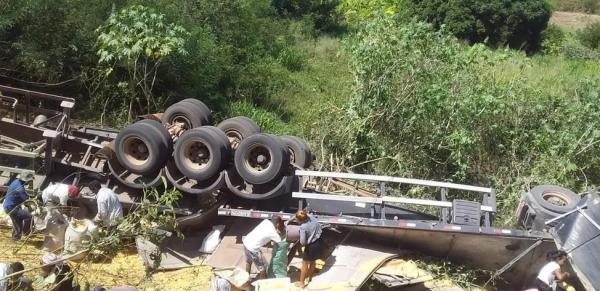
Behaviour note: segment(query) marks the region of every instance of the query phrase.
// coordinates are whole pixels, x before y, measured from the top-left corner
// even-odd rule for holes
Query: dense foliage
[[[346,42],[352,58],[351,68],[355,79],[351,100],[346,109],[326,121],[328,127],[335,128],[327,145],[336,157],[334,167],[379,174],[429,178],[497,185],[501,194],[505,195],[530,183],[559,183],[576,189],[590,181],[599,182],[600,95],[597,89],[600,78],[580,79],[574,92],[566,96],[547,95],[527,85],[525,76],[517,74],[506,80],[497,77],[494,68],[504,63],[502,55],[495,54],[481,46],[466,48],[444,31],[436,31],[428,24],[411,21],[407,22],[395,20],[391,17],[380,17],[368,22]],[[514,205],[519,196],[500,197],[500,202]]]
[[[192,96],[201,98],[214,109],[221,110],[226,107],[225,100],[246,100],[261,105],[270,105],[269,97],[287,83],[288,70],[300,70],[306,55],[292,46],[298,36],[315,35],[315,27],[321,11],[332,17],[327,8],[335,4],[312,5],[308,15],[280,16],[270,0],[232,1],[162,1],[122,0],[111,3],[90,3],[79,0],[37,1],[9,1],[1,2],[0,33],[0,75],[5,82],[20,86],[28,86],[67,95],[80,95],[78,113],[95,118],[100,114],[103,124],[122,125],[130,114],[159,109],[181,98]],[[135,55],[129,55],[135,42],[127,34],[143,28],[129,26],[138,24],[147,28],[153,25],[169,26],[180,32],[175,43],[167,45],[173,53],[147,56],[145,48]],[[118,19],[121,11],[136,11],[130,7],[138,7],[137,19]],[[165,30],[159,41],[163,46],[170,32]],[[140,75],[138,70],[144,66],[153,73]],[[161,18],[159,22],[144,19],[153,15]],[[158,39],[141,38],[138,34],[138,41],[153,42]],[[161,32],[154,27],[145,32],[151,34]],[[114,62],[120,54],[120,62]]]
[[[435,27],[445,26],[451,32],[459,38],[467,40],[472,43],[486,42],[493,46],[502,46],[507,45],[513,48],[535,51],[539,48],[541,32],[545,29],[552,10],[546,0],[414,0],[408,0],[411,13],[416,15],[421,19],[433,23]]]

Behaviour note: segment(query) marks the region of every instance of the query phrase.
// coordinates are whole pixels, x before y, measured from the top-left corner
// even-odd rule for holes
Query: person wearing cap
[[[104,187],[99,189],[97,195],[96,199],[97,205],[97,214],[93,221],[100,222],[104,227],[115,226],[123,217],[123,213],[122,206],[120,202],[116,193],[110,189]]]
[[[26,210],[21,207],[25,201],[29,198],[26,190],[25,185],[32,182],[34,178],[32,173],[25,174],[20,174],[9,186],[6,192],[3,204],[4,211],[8,214],[11,219],[13,226],[12,235],[12,239],[16,241],[21,239],[22,233],[29,234],[31,227],[32,215]]]
[[[69,199],[75,199],[79,197],[79,187],[70,184],[56,183],[57,184],[52,184],[42,191],[42,199],[43,205],[48,206],[66,206]]]
[[[323,249],[323,245],[321,239],[322,229],[319,223],[314,216],[308,214],[306,210],[299,210],[295,216],[295,220],[300,223],[300,236],[299,240],[300,244],[304,246],[304,249],[302,259],[302,264],[299,281],[299,282],[295,284],[302,288],[305,288],[305,278],[310,282],[316,266],[315,261],[321,257]]]
[[[272,241],[276,243],[281,242],[281,236],[280,234],[285,232],[285,227],[283,221],[280,216],[274,216],[270,221],[266,219],[264,220],[242,239],[246,261],[246,272],[250,273],[252,264],[254,264],[259,272],[258,278],[262,278],[266,277],[267,265],[264,257],[260,249],[268,243]]]

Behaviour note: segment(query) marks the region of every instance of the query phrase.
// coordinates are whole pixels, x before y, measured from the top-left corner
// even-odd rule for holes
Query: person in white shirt
[[[567,272],[562,272],[561,267],[565,262],[567,258],[567,252],[560,250],[548,252],[547,257],[549,262],[541,269],[535,281],[535,287],[540,291],[552,291],[556,281],[561,282],[567,279],[571,275]]]
[[[74,185],[59,183],[55,183],[57,184],[52,184],[42,191],[42,201],[44,205],[51,206],[66,206],[69,199],[75,199],[79,197],[80,192],[79,187]]]
[[[96,200],[97,202],[97,209],[98,211],[94,221],[102,223],[103,226],[113,226],[117,224],[123,217],[123,213],[122,206],[120,202],[116,193],[108,188],[100,188],[97,194]]]
[[[266,262],[260,248],[272,241],[277,243],[281,241],[281,234],[285,232],[285,226],[280,216],[273,216],[272,221],[264,220],[242,239],[243,242],[246,260],[246,270],[249,274],[253,263],[254,263],[259,272],[258,278],[262,278],[266,277]]]

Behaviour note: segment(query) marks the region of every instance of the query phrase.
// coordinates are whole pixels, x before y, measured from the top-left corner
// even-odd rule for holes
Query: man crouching
[[[285,226],[280,216],[274,216],[270,221],[265,219],[243,238],[244,251],[246,259],[246,271],[250,273],[252,264],[254,263],[259,273],[257,278],[266,278],[266,271],[267,263],[260,249],[262,247],[271,241],[277,243],[281,241],[281,234],[285,232]]]

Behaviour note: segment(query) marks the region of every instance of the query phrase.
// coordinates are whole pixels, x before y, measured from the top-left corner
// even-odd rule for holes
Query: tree
[[[551,14],[551,8],[546,0],[418,0],[408,0],[410,13],[417,16],[421,19],[432,23],[438,28],[443,25],[456,36],[472,43],[485,42],[492,46],[500,46],[507,45],[513,48],[524,49],[531,52],[540,49],[541,33],[546,27]]]
[[[155,86],[157,82],[157,74],[162,61],[171,54],[186,54],[184,43],[188,33],[185,29],[172,23],[166,23],[164,15],[156,13],[147,7],[137,5],[123,9],[117,13],[112,13],[107,22],[96,30],[99,34],[97,41],[99,60],[99,64],[107,66],[107,75],[119,70],[125,71],[125,81],[120,83],[120,87],[125,87],[128,94],[128,121],[131,120],[134,103],[138,102],[139,108],[145,108],[149,113],[152,107],[157,107],[153,92]],[[139,103],[145,100],[145,104]]]

